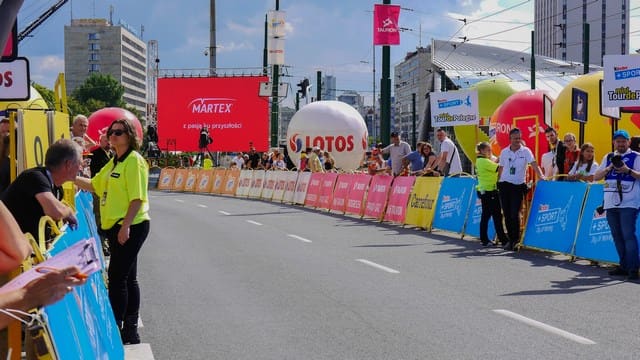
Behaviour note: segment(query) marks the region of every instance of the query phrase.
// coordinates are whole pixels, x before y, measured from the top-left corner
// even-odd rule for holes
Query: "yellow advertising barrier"
[[[65,113],[55,112],[51,118],[50,129],[50,141],[54,142],[60,139],[71,139],[70,133],[69,122],[70,124],[69,115]]]
[[[212,180],[211,193],[216,194],[223,194],[224,187],[226,175],[228,171],[224,168],[220,168],[213,171]]]
[[[158,185],[158,189],[161,190],[171,190],[171,187],[173,183],[173,180],[175,173],[176,168],[168,167],[162,169],[160,175]]]
[[[194,192],[196,188],[197,184],[197,179],[199,171],[198,169],[190,168],[192,169],[188,169],[184,189],[185,192]]]
[[[240,170],[228,170],[224,179],[223,183],[222,194],[227,195],[235,195],[239,180],[240,176]]]
[[[439,189],[442,181],[442,177],[417,177],[407,205],[407,209],[404,224],[411,225],[426,229],[430,231],[435,212]]]
[[[171,190],[176,191],[184,191],[184,189],[186,182],[188,174],[188,169],[184,168],[180,168],[175,170],[174,180],[172,185]]]
[[[44,112],[28,111],[29,112],[24,112],[23,117],[24,126],[20,126],[22,132],[25,155],[25,169],[44,166],[45,154],[49,146],[48,116]]]
[[[199,171],[196,181],[197,185],[196,184],[195,192],[200,193],[209,193],[212,187],[213,183],[213,179],[214,169],[209,169],[207,170],[203,170]]]

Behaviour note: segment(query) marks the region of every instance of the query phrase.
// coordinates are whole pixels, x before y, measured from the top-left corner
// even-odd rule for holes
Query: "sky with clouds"
[[[121,19],[137,29],[144,25],[143,40],[158,40],[160,69],[203,69],[208,67],[209,59],[203,54],[209,43],[209,0],[118,0],[106,1],[100,0],[78,1],[71,0],[20,44],[19,54],[29,58],[32,80],[51,88],[57,74],[64,71],[64,26],[69,24],[71,18],[109,18],[112,6],[114,23]],[[364,95],[366,104],[371,104],[373,79],[372,13],[374,0],[280,0],[280,10],[286,11],[287,31],[285,50],[286,78],[294,90],[302,78],[307,77],[315,83],[316,71],[336,76],[337,89],[355,90]],[[446,40],[467,37],[472,43],[503,47],[529,52],[530,33],[532,29],[534,0],[450,0],[446,1],[406,0],[399,2],[391,0],[393,4],[401,4],[400,26],[409,29],[401,33],[401,45],[391,47],[391,65],[399,63],[408,52],[429,44],[432,38]],[[217,68],[256,68],[262,66],[265,13],[275,8],[276,0],[218,0],[216,4],[217,42]],[[19,30],[23,28],[56,2],[55,0],[25,1],[19,16]],[[631,0],[631,50],[640,48],[640,0]],[[381,71],[381,48],[375,48],[377,85]],[[468,19],[466,26],[460,19]],[[291,94],[286,103],[291,103]]]

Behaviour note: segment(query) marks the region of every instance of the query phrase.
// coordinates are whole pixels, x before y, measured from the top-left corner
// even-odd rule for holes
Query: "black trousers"
[[[494,226],[499,240],[503,245],[510,241],[504,231],[502,211],[498,190],[481,193],[478,193],[482,206],[482,211],[480,223],[480,239],[482,243],[488,243],[490,240],[488,236],[488,224],[490,219],[493,218]]]
[[[137,256],[150,230],[150,221],[144,221],[130,227],[130,236],[124,245],[119,244],[117,235],[121,227],[119,224],[107,231],[111,254],[108,272],[108,292],[115,319],[119,322],[130,316],[138,316],[140,304],[140,291],[137,279]]]
[[[526,190],[527,189],[526,184],[518,184],[518,185],[507,182],[499,182],[498,185],[499,195],[504,215],[505,223],[509,241],[515,244],[520,241],[520,211]]]

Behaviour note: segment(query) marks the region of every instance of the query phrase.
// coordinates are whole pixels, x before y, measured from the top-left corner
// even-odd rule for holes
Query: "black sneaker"
[[[612,276],[625,276],[629,275],[627,271],[619,267],[617,267],[614,269],[609,271],[608,274]],[[636,277],[637,279],[637,275],[636,273]]]

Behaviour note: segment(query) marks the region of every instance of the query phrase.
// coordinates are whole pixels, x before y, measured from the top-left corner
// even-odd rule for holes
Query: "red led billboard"
[[[269,147],[269,126],[268,97],[259,97],[259,86],[261,82],[267,82],[269,77],[259,76],[248,77],[212,77],[190,78],[158,78],[157,116],[158,120],[158,146],[164,150],[197,151],[200,133],[203,126],[207,128],[213,141],[208,147],[209,151],[223,151],[227,152],[248,151],[251,143],[259,151],[266,151]]]

